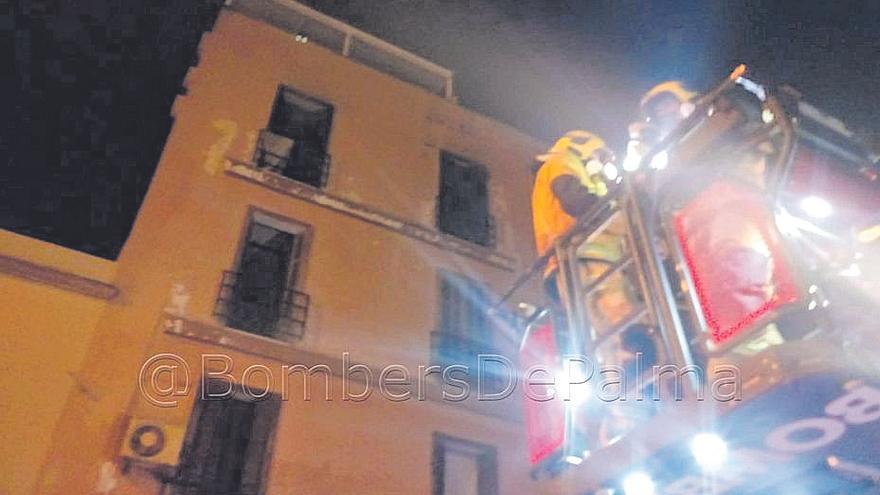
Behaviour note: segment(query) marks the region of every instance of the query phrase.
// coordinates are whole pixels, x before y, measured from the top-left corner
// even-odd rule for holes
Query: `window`
[[[488,311],[491,302],[486,289],[478,282],[465,276],[443,271],[440,275],[441,320],[440,325],[442,332],[457,335],[463,338],[480,341],[488,337],[489,316]]]
[[[456,438],[443,434],[435,433],[433,443],[432,467],[433,479],[433,495],[497,495],[497,460],[496,451],[494,447]]]
[[[489,314],[494,300],[491,294],[482,284],[465,276],[448,272],[440,272],[440,319],[437,331],[432,333],[432,363],[443,366],[463,365],[468,367],[468,376],[464,379],[477,380],[478,354],[489,354],[506,353],[506,357],[514,358],[513,352],[508,352],[504,335],[516,335],[515,322],[512,315],[500,311]],[[500,372],[505,371],[502,366],[489,365],[485,371],[488,385],[494,385],[499,380],[507,380]]]
[[[281,86],[277,94],[270,117],[268,128],[261,132],[256,152],[255,161],[258,167],[268,169],[295,180],[317,187],[323,187],[326,183],[329,161],[327,151],[333,108],[328,104],[301,94],[289,88]]]
[[[303,245],[307,230],[305,226],[286,221],[260,212],[254,212],[249,220],[236,271],[225,271],[215,312],[230,327],[273,338],[294,339],[301,337],[304,329],[309,299],[307,295],[295,289],[300,266],[304,251]]]
[[[437,227],[441,231],[482,246],[494,246],[494,224],[489,212],[488,181],[488,170],[483,166],[447,152],[442,152],[440,167],[440,187],[437,205]]]
[[[256,495],[261,494],[270,456],[270,447],[280,408],[280,398],[271,395],[259,402],[236,390],[230,399],[227,393],[231,384],[220,380],[212,380],[205,383],[209,393],[196,404],[181,454],[181,462],[172,484],[172,494],[177,495],[205,495],[218,494],[241,495]]]

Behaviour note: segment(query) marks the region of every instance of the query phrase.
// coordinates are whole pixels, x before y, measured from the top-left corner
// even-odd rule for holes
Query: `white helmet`
[[[605,149],[605,142],[599,137],[589,132],[581,130],[572,130],[556,141],[554,145],[545,153],[536,157],[539,161],[545,161],[554,155],[569,152],[573,154],[582,161],[588,161],[597,150]]]

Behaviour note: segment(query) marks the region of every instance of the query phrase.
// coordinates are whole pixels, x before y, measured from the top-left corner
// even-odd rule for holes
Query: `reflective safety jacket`
[[[532,194],[532,209],[534,233],[538,255],[542,256],[554,248],[556,240],[571,229],[575,224],[577,219],[568,214],[562,207],[560,200],[553,192],[552,185],[554,180],[565,175],[569,175],[578,179],[590,193],[599,196],[607,195],[607,186],[599,177],[593,178],[589,176],[580,160],[570,153],[559,153],[553,155],[545,161],[538,171]],[[545,279],[553,274],[558,267],[558,262],[554,256],[548,260],[544,273]]]

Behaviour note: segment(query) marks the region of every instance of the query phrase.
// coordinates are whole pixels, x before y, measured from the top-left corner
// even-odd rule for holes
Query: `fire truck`
[[[581,217],[576,226],[556,243],[564,316],[536,310],[527,322],[520,350],[521,378],[532,387],[524,402],[532,471],[547,493],[606,495],[776,494],[880,494],[880,187],[876,157],[859,145],[844,124],[803,101],[794,89],[765,87],[745,77],[743,66],[691,104],[688,116],[664,138],[652,144],[630,142],[619,185]],[[568,383],[534,380],[538,363],[562,369]]]

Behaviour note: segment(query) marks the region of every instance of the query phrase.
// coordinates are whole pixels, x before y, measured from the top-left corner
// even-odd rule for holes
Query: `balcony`
[[[261,130],[254,156],[254,163],[259,169],[263,169],[318,188],[326,186],[331,156],[316,148],[297,144],[293,139],[273,133],[267,130]]]
[[[441,331],[433,331],[431,335],[431,364],[444,368],[455,365],[468,367],[467,377],[458,372],[453,376],[464,380],[472,384],[476,384],[478,378],[479,354],[486,354],[501,355],[509,359],[514,360],[516,356],[502,353],[498,346],[449,332]],[[486,366],[482,387],[490,392],[496,392],[502,390],[506,385],[508,378],[503,371],[502,365],[492,361]],[[510,373],[514,373],[517,371],[511,368]]]
[[[290,288],[258,287],[244,286],[241,272],[224,271],[222,280],[215,304],[214,316],[222,320],[226,326],[258,335],[290,342],[300,340],[304,335],[310,299],[308,295]]]

